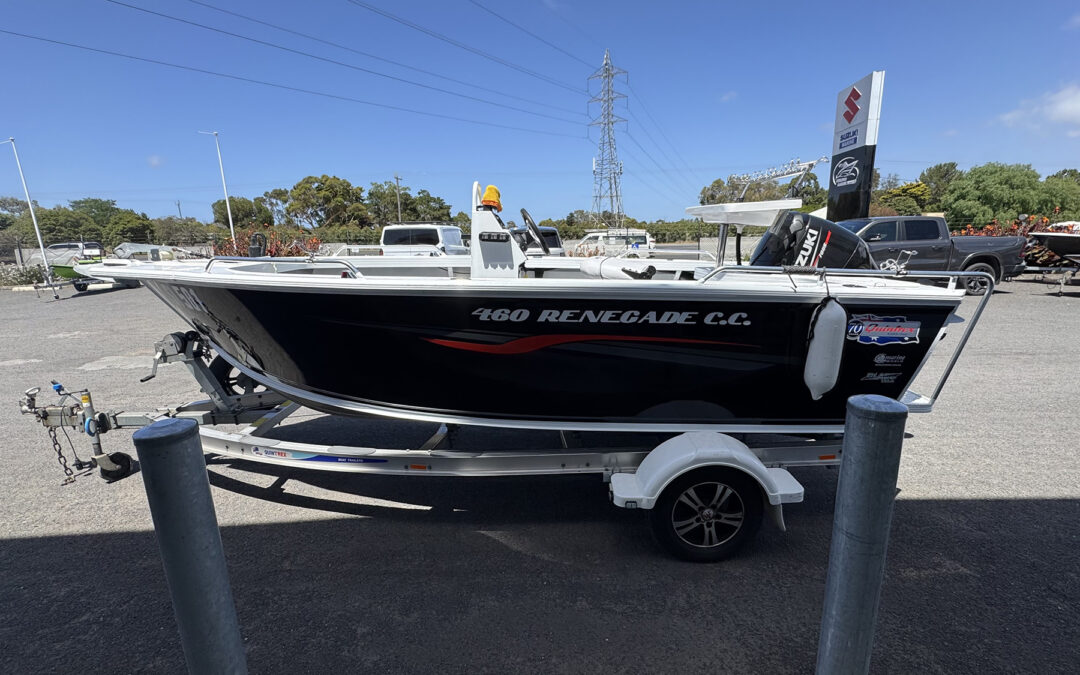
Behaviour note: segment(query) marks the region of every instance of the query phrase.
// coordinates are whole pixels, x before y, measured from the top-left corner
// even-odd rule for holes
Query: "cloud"
[[[1064,126],[1068,136],[1075,137],[1080,129],[1080,85],[1074,83],[1063,86],[1060,90],[1047,93],[1037,99],[1022,101],[1018,108],[999,116],[998,121],[1007,126],[1024,126],[1034,129],[1040,129],[1046,126],[1053,127]]]
[[[952,137],[957,135],[958,133],[959,132],[955,129],[949,129],[942,132],[942,135],[946,137]]]
[[[1080,13],[1077,13],[1068,19],[1065,24],[1063,28],[1067,30],[1076,29],[1080,28]]]
[[[150,167],[155,169],[160,167],[165,162],[161,156],[155,154],[147,157],[147,162]]]
[[[720,96],[719,100],[722,104],[733,100],[739,95],[736,91],[727,91]]]

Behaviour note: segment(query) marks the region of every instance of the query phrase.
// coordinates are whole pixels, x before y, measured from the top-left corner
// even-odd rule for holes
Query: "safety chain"
[[[57,459],[64,472],[66,478],[60,485],[65,486],[75,482],[75,478],[73,470],[69,467],[67,458],[64,456],[62,447],[57,438],[55,427],[47,427],[48,434],[52,443],[54,451],[57,453]]]

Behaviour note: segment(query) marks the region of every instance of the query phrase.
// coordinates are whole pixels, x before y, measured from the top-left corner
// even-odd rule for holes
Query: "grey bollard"
[[[848,400],[841,466],[838,484],[816,671],[820,675],[868,673],[881,588],[905,424],[908,408],[895,400],[877,395],[859,395]]]
[[[228,578],[227,569],[196,422],[189,419],[167,419],[138,430],[133,436],[181,639],[189,673],[247,673],[246,658]]]

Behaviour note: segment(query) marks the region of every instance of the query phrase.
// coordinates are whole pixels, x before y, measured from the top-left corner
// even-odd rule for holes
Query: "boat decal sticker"
[[[880,382],[884,384],[893,384],[902,373],[896,372],[869,372],[861,378],[861,381],[869,381]]]
[[[553,335],[542,335],[513,339],[503,343],[492,344],[440,339],[424,338],[429,342],[442,346],[462,350],[504,355],[522,354],[536,351],[547,347],[579,342],[604,341],[633,342],[651,342],[719,345],[743,347],[754,347],[754,345],[700,339],[656,337],[620,335],[558,334]]]
[[[535,323],[643,324],[719,325],[750,326],[751,322],[746,312],[711,312],[703,314],[696,311],[664,311],[610,310],[544,309],[535,317]],[[522,308],[514,309],[481,307],[470,313],[482,322],[508,322],[519,323],[528,321],[532,316],[530,310]]]
[[[874,358],[874,364],[881,367],[902,367],[906,357],[905,355],[895,355],[883,353],[879,353]]]
[[[252,454],[259,456],[280,459],[342,463],[386,463],[388,459],[365,457],[354,457],[327,455],[304,452],[287,451],[254,446],[251,449]]]
[[[862,344],[919,344],[920,321],[908,321],[904,316],[880,316],[872,314],[859,314],[853,316],[848,322],[846,338]]]

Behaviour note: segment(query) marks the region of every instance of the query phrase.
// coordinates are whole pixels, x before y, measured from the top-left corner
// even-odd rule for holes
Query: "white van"
[[[380,244],[385,255],[462,255],[470,252],[463,240],[461,228],[451,225],[429,224],[386,225],[382,231]]]
[[[655,248],[655,241],[649,233],[642,229],[619,228],[613,229],[587,231],[586,236],[574,247],[574,256],[587,256],[602,255],[607,256],[648,257]]]

